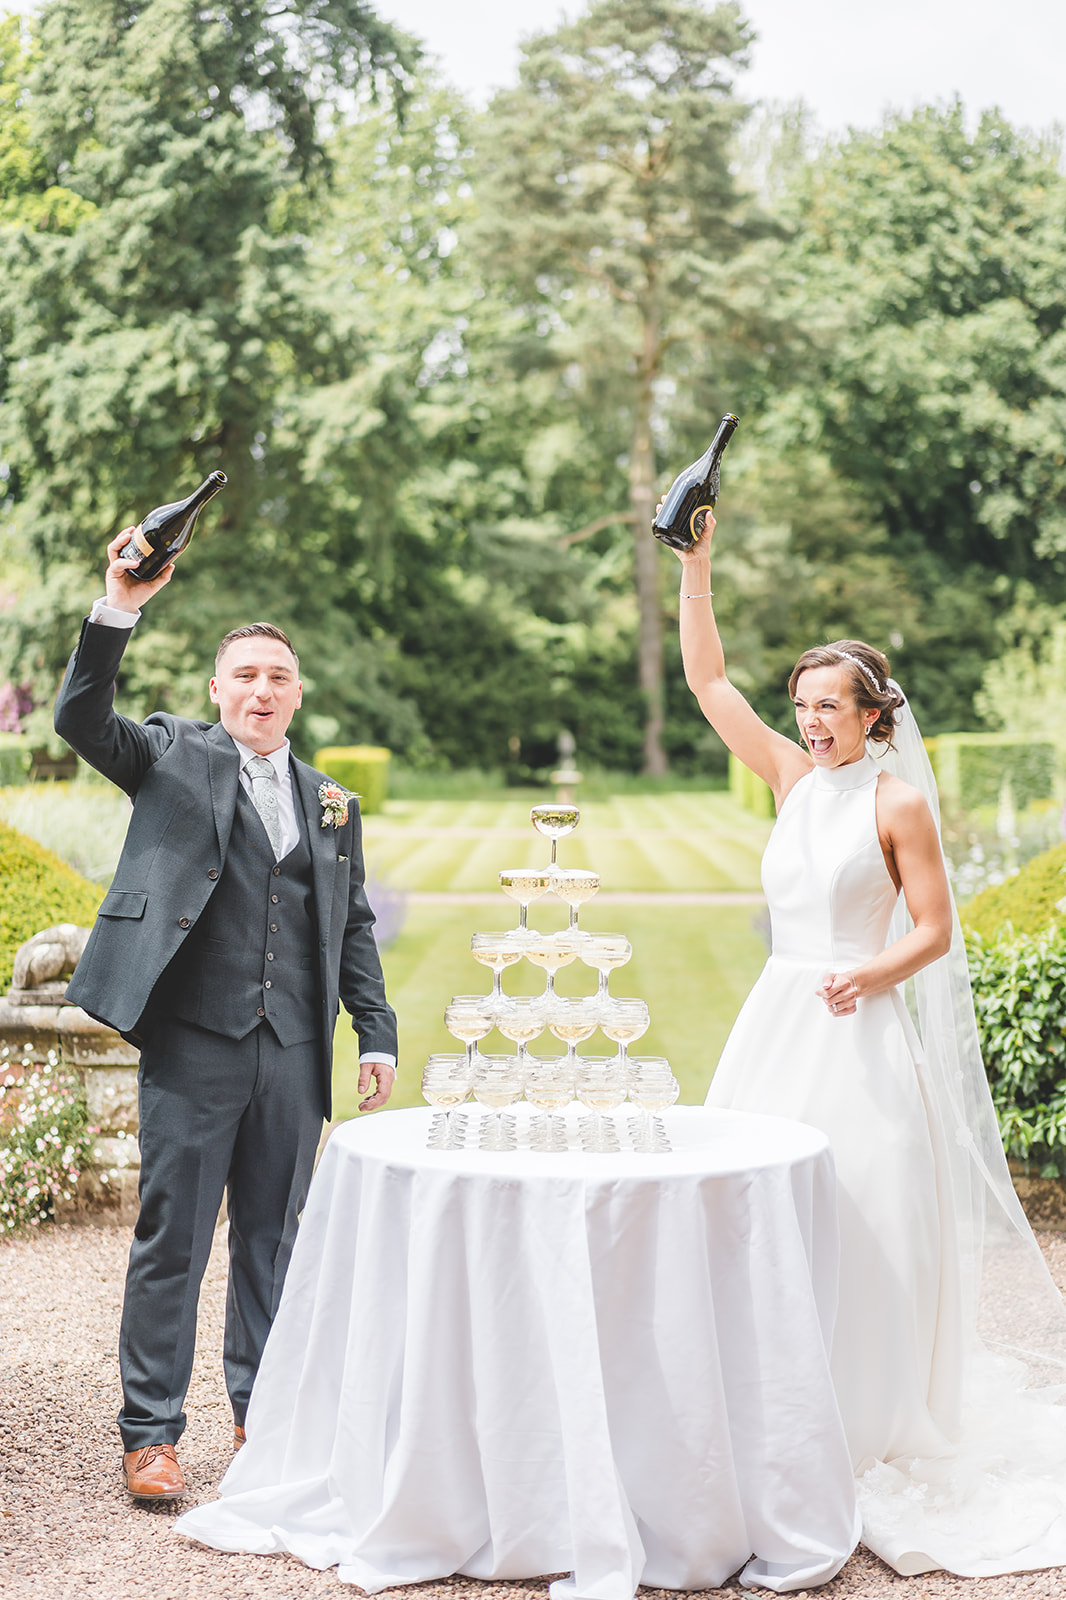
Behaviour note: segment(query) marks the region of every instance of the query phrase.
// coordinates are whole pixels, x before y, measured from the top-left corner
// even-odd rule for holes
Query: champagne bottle
[[[148,513],[133,531],[129,541],[120,553],[119,559],[126,561],[137,559],[140,565],[130,570],[130,576],[139,581],[151,581],[186,548],[191,539],[200,511],[228,481],[225,472],[214,470],[190,496],[183,500],[158,507]]]
[[[740,420],[734,414],[725,414],[706,452],[675,479],[652,526],[653,534],[666,544],[680,550],[692,550],[703,531],[707,511],[715,508],[720,486],[720,466],[722,455]]]

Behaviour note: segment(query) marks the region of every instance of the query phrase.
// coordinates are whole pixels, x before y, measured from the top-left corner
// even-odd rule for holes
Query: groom
[[[280,1295],[330,1098],[332,1039],[341,1000],[359,1033],[361,1110],[385,1104],[395,1077],[396,1024],[386,998],[365,891],[358,804],[320,793],[326,777],[291,756],[286,731],[303,695],[296,654],[282,631],[262,622],[232,631],[220,644],[209,694],[221,717],[216,725],[156,712],[141,725],[114,712],[115,677],[141,606],[171,579],[172,565],[152,582],[137,583],[118,556],[132,532],[128,528],[109,545],[105,600],[94,603],[55,704],[55,729],[81,756],[129,794],[134,805],[123,854],[66,997],[140,1046],[140,1210],[130,1255],[120,1338],[123,1403],[119,1416],[126,1487],[136,1498],[178,1497],[186,1488],[174,1447],[186,1424],[183,1405],[192,1367],[198,1295],[223,1194],[228,1198],[229,1271],[223,1362],[239,1446],[251,1387]]]

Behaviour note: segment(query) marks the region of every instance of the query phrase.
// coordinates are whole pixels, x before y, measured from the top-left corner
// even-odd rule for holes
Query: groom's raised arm
[[[140,606],[168,582],[173,571],[172,564],[153,582],[138,583],[129,576],[131,564],[118,561],[118,552],[128,544],[130,529],[123,530],[107,547],[109,563],[105,577],[105,600],[94,606],[92,616],[83,623],[80,639],[71,657],[55,704],[54,729],[77,754],[132,796],[139,787],[145,773],[171,741],[171,734],[164,726],[143,725],[119,715],[114,708],[115,678],[133,626],[140,615]]]

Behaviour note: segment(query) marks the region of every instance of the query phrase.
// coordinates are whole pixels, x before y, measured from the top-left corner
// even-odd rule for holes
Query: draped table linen
[[[631,1600],[638,1585],[704,1590],[744,1567],[742,1581],[783,1592],[825,1583],[840,1570],[858,1537],[853,1476],[827,1364],[836,1296],[837,1254],[833,1162],[823,1134],[785,1119],[678,1106],[665,1115],[672,1153],[611,1155],[427,1151],[428,1110],[396,1111],[341,1126],[327,1143],[313,1185],[247,1417],[248,1441],[224,1476],[219,1499],[182,1516],[179,1532],[217,1549],[290,1553],[369,1592],[455,1574],[502,1580],[569,1572],[551,1586],[552,1600]]]

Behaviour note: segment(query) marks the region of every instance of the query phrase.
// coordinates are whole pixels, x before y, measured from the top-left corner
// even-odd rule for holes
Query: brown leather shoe
[[[186,1492],[186,1486],[173,1444],[156,1443],[135,1451],[124,1452],[123,1469],[128,1492],[135,1498],[155,1498],[166,1499],[182,1497]]]
[[[239,1450],[246,1441],[246,1434],[245,1429],[242,1425],[234,1424],[234,1450]]]

